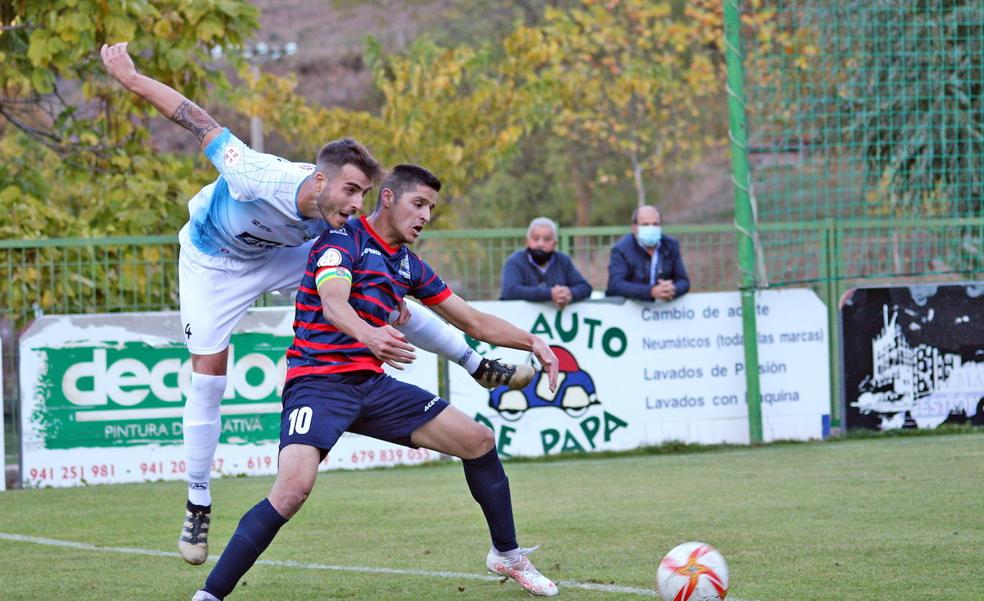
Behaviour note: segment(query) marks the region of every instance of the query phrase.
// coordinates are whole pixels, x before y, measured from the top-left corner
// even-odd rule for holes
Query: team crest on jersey
[[[399,271],[399,275],[403,277],[408,280],[411,278],[408,256],[406,254],[402,259],[400,264]]]
[[[228,167],[232,167],[236,165],[240,161],[242,154],[234,147],[229,147],[225,150],[223,158],[224,164]]]
[[[337,249],[329,248],[319,259],[317,263],[318,267],[331,267],[339,265],[342,260],[341,254]]]

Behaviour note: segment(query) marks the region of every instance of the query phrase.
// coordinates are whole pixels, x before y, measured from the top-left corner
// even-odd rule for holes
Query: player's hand
[[[558,361],[552,350],[542,338],[538,337],[534,337],[534,342],[532,347],[532,351],[542,366],[542,370],[547,373],[550,391],[555,392],[557,388],[558,374]]]
[[[411,314],[409,309],[404,301],[400,301],[397,309],[392,312],[391,313],[388,319],[389,324],[398,327],[404,325],[409,321]]]
[[[118,81],[125,87],[129,89],[129,83],[136,77],[137,73],[134,63],[128,53],[127,49],[128,41],[111,45],[103,45],[100,52],[103,64],[109,74]]]
[[[415,359],[414,347],[406,342],[405,336],[389,324],[381,327],[372,328],[368,334],[361,340],[377,358],[394,368],[402,370],[402,364],[412,363]]]

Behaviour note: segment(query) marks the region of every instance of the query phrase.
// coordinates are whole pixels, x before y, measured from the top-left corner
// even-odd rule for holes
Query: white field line
[[[255,564],[301,569],[396,575],[405,575],[452,579],[459,579],[483,581],[495,581],[499,579],[495,576],[476,573],[464,573],[362,566],[345,566],[293,561],[271,560],[259,559]],[[9,541],[29,543],[84,551],[178,558],[179,554],[175,552],[126,547],[102,547],[91,544],[0,532],[0,539]],[[566,580],[557,582],[557,586],[610,593],[621,593],[640,596],[656,597],[653,589]],[[214,555],[209,557],[208,561],[213,562],[218,558]],[[729,601],[746,601],[731,597]]]

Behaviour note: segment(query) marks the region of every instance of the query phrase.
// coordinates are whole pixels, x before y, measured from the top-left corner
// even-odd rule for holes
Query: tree
[[[7,217],[0,224],[2,238],[88,237],[176,232],[187,216],[185,202],[210,175],[189,156],[160,155],[151,144],[146,116],[154,114],[152,107],[124,92],[103,73],[98,51],[102,43],[129,40],[142,70],[195,98],[205,98],[210,85],[225,86],[225,76],[210,61],[210,48],[218,43],[236,45],[246,39],[257,26],[257,11],[246,3],[228,1],[162,0],[112,1],[101,0],[67,0],[61,3],[0,2],[0,213]],[[154,268],[119,267],[118,249],[105,249],[100,261],[92,260],[93,249],[76,250],[73,259],[81,268],[68,279],[53,277],[53,269],[69,260],[66,250],[52,247],[26,251],[18,261],[9,261],[0,274],[8,282],[0,306],[23,318],[33,304],[40,309],[83,310],[93,306],[147,306],[146,295],[153,295],[164,306],[174,291],[147,285]],[[159,248],[139,248],[137,260],[159,265]]]
[[[87,152],[104,153],[147,132],[130,124],[130,116],[147,111],[149,106],[122,93],[105,79],[97,52],[102,43],[131,40],[131,51],[144,55],[140,66],[147,74],[173,86],[193,98],[204,97],[208,83],[226,84],[225,76],[209,60],[209,48],[219,44],[236,47],[257,27],[257,10],[246,3],[227,1],[200,2],[193,0],[147,0],[132,2],[111,2],[104,0],[68,0],[59,3],[5,2],[0,10],[0,82],[0,116],[34,140],[66,156]],[[127,149],[127,155],[138,151],[145,145],[141,143]]]
[[[367,54],[375,85],[384,99],[379,114],[313,106],[295,93],[296,78],[264,74],[258,79],[247,78],[248,94],[242,98],[238,109],[262,117],[265,123],[305,152],[313,153],[327,140],[344,135],[354,136],[367,145],[384,164],[415,162],[426,166],[441,177],[446,187],[442,189],[442,197],[452,203],[470,186],[486,177],[514,149],[517,142],[529,130],[528,91],[519,85],[514,63],[491,61],[488,47],[475,49],[467,46],[444,48],[425,37],[415,41],[405,53],[385,55],[377,43],[370,39]],[[451,225],[453,220],[444,219],[445,224]]]
[[[184,206],[166,201],[188,198],[193,184],[182,178],[193,168],[190,157],[161,156],[154,151],[144,117],[155,114],[153,107],[122,90],[104,74],[97,50],[103,43],[128,40],[144,72],[185,92],[190,98],[204,98],[209,84],[228,85],[223,73],[211,63],[209,49],[219,42],[238,45],[257,27],[256,10],[244,3],[171,0],[111,3],[100,0],[72,0],[62,3],[2,3],[0,41],[0,114],[5,122],[0,140],[0,198],[6,214],[21,215],[0,225],[4,237],[90,236],[175,231],[185,212]]]
[[[540,75],[551,83],[551,93],[547,97],[557,102],[551,123],[553,132],[577,146],[594,151],[600,156],[611,155],[620,156],[632,175],[639,205],[647,201],[644,177],[646,173],[658,174],[665,160],[673,153],[679,156],[697,153],[707,140],[702,139],[698,100],[719,91],[720,72],[709,53],[696,46],[698,30],[694,22],[675,13],[670,3],[641,0],[582,0],[581,6],[568,10],[547,9],[540,38],[553,55]],[[579,203],[578,224],[590,222],[588,199],[583,197]],[[587,172],[588,178],[607,175]]]

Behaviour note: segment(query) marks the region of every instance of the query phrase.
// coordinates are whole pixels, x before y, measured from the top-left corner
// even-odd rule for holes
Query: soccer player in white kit
[[[179,280],[180,308],[185,340],[192,359],[192,377],[183,417],[188,485],[186,513],[178,548],[187,563],[202,564],[207,558],[211,506],[210,479],[212,462],[221,431],[220,403],[225,390],[229,340],[235,326],[255,300],[268,291],[295,291],[303,274],[312,242],[326,230],[341,228],[349,217],[360,212],[366,195],[383,173],[382,167],[362,145],[349,138],[334,141],[321,148],[316,164],[296,163],[271,155],[256,152],[218,124],[209,114],[169,86],[137,72],[125,42],[101,47],[101,55],[106,71],[126,89],[150,102],[158,111],[195,135],[203,152],[221,174],[189,201],[190,221],[180,230]],[[414,360],[413,345],[442,355],[464,367],[482,386],[524,387],[532,378],[534,370],[528,365],[510,365],[483,358],[468,347],[463,338],[426,310],[408,311],[404,305],[402,315],[380,331],[388,338],[381,342],[382,359],[404,364]]]

